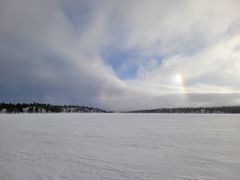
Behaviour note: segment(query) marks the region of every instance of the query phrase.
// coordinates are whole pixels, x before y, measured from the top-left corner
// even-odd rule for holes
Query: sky
[[[93,106],[115,111],[158,108],[166,107],[207,106],[240,105],[240,0],[118,0],[0,0],[0,102],[37,102],[57,104],[75,104]]]

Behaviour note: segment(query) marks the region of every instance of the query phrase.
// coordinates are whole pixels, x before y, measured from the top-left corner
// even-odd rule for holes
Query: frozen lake
[[[211,180],[240,180],[240,115],[223,115],[169,114],[9,114],[0,114],[0,180],[104,180],[113,179],[140,180],[179,179],[188,180],[192,179]]]

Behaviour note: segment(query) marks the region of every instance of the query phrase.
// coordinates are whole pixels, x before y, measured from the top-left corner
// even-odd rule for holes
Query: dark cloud
[[[44,54],[30,50],[26,52],[26,51],[17,52],[13,48],[10,54],[0,50],[1,58],[0,70],[1,72],[0,80],[1,88],[0,90],[1,100],[10,101],[41,101],[59,103],[75,103],[92,104],[97,103],[95,99],[98,93],[99,86],[102,80],[83,73],[66,59],[62,56],[48,54]]]

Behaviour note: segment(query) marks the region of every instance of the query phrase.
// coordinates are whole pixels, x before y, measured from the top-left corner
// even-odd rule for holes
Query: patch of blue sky
[[[137,75],[138,67],[139,66],[132,66],[128,68],[123,71],[120,70],[116,72],[117,75],[120,79],[125,80],[135,79]]]
[[[119,78],[124,80],[137,78],[136,77],[137,75],[138,66],[137,61],[142,58],[141,55],[141,53],[136,50],[133,49],[129,50],[124,50],[119,48],[115,48],[111,47],[113,48],[107,48],[107,49],[103,54],[103,56],[106,62],[111,66],[115,73]]]
[[[107,48],[107,50],[103,53],[103,57],[105,60],[112,68],[118,77],[125,80],[129,79],[133,79],[137,77],[137,75],[138,69],[140,64],[145,63],[147,64],[147,61],[152,59],[156,60],[159,64],[161,63],[165,56],[162,55],[148,56],[143,55],[140,51],[132,49],[133,50],[124,50],[116,48]]]

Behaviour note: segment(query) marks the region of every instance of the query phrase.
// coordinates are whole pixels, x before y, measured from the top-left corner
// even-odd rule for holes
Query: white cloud
[[[239,2],[234,0],[209,1],[205,0],[201,1],[178,0],[162,1],[155,0],[145,1],[136,1],[122,1],[126,3],[120,3],[122,8],[120,11],[119,16],[120,21],[118,26],[124,30],[125,43],[127,47],[140,48],[148,53],[171,53],[183,49],[182,45],[186,46],[186,43],[193,41],[196,43],[210,43],[214,41],[224,34],[232,23],[239,17],[239,13],[238,8]]]
[[[240,51],[235,51],[236,47],[240,44],[240,35],[235,35],[229,38],[224,38],[219,42],[193,55],[185,56],[187,55],[178,56],[174,56],[167,59],[160,65],[155,67],[155,69],[150,71],[144,76],[141,80],[149,82],[167,84],[171,84],[171,80],[172,76],[180,74],[184,80],[187,87],[195,87],[195,85],[209,85],[218,86],[218,92],[224,92],[221,88],[227,87],[232,89],[232,92],[239,91],[240,89],[240,85],[238,81],[240,64],[239,57],[240,59]],[[199,89],[199,92],[208,92],[208,89]]]
[[[124,11],[119,10],[118,18],[120,21],[119,27],[124,31],[121,45],[128,49],[137,49],[140,53],[139,59],[131,60],[129,66],[133,66],[131,62],[136,62],[138,68],[138,79],[127,81],[127,87],[123,90],[124,92],[117,97],[111,98],[106,94],[106,103],[111,105],[116,104],[122,107],[127,106],[130,108],[145,107],[174,106],[199,105],[213,105],[236,104],[239,100],[240,85],[238,79],[240,76],[238,69],[240,68],[240,58],[238,48],[240,43],[239,34],[239,1],[228,1],[137,1],[133,1],[121,4]],[[152,57],[157,57],[162,54],[165,59],[159,60]],[[129,64],[125,63],[124,68]],[[135,102],[129,104],[128,102]]]

